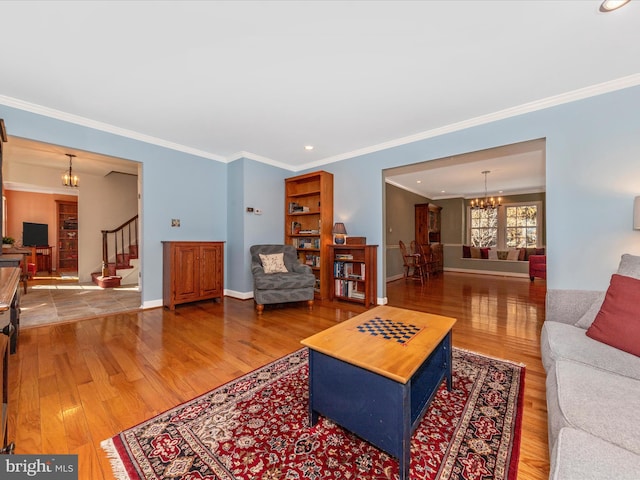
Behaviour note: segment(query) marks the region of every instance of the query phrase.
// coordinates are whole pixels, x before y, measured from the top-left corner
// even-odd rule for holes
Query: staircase
[[[139,262],[138,255],[138,216],[136,215],[120,226],[112,230],[102,230],[102,271],[92,273],[92,281],[97,285],[103,288],[112,288],[122,285],[138,283]]]

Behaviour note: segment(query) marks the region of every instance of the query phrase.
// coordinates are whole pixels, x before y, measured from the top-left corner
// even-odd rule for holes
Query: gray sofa
[[[640,358],[590,338],[584,333],[597,315],[606,292],[567,290],[548,290],[546,318],[541,334],[541,356],[547,376],[546,389],[548,416],[550,459],[550,478],[555,480],[626,479],[640,480]],[[640,279],[640,257],[623,255],[617,273]]]
[[[315,276],[310,267],[299,262],[296,249],[292,245],[269,244],[265,245],[254,245],[250,247],[251,259],[251,269],[255,286],[253,292],[258,314],[262,314],[265,304],[278,304],[282,303],[306,301],[310,310],[313,306],[314,296]],[[283,252],[283,260],[287,273],[265,273],[259,254],[270,255]]]

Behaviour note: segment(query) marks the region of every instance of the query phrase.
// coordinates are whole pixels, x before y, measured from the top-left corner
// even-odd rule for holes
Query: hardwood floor
[[[301,347],[300,340],[364,311],[361,306],[343,302],[317,302],[311,314],[304,305],[266,309],[261,318],[255,314],[253,302],[227,298],[221,303],[203,302],[178,307],[175,312],[157,309],[21,330],[18,352],[10,357],[9,387],[10,391],[9,438],[16,442],[16,453],[79,453],[79,479],[113,479],[108,460],[100,447],[100,442],[133,425]],[[545,281],[454,273],[446,273],[421,284],[412,280],[399,280],[388,284],[389,305],[456,317],[453,342],[458,347],[526,364],[523,429],[518,480],[548,479],[545,377],[539,354],[539,336],[544,316]]]

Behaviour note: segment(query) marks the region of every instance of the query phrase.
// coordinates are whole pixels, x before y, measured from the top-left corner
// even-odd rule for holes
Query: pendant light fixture
[[[69,187],[73,187],[77,188],[79,185],[79,177],[73,174],[72,169],[72,159],[77,156],[73,154],[64,154],[69,157],[69,168],[68,172],[64,172],[62,175],[62,182],[64,186]]]
[[[485,177],[485,196],[483,200],[476,199],[471,201],[471,208],[476,209],[493,210],[500,206],[501,198],[502,197],[498,197],[497,200],[493,197],[489,198],[487,194],[487,175],[492,172],[486,170],[481,172]]]

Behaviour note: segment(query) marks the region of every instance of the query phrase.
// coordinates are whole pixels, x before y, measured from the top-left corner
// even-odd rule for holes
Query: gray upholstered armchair
[[[250,247],[251,259],[251,269],[254,281],[254,298],[258,315],[262,313],[265,304],[273,304],[291,302],[306,301],[310,310],[313,308],[315,277],[310,267],[299,262],[296,250],[292,245],[255,245]],[[267,255],[282,254],[282,260],[287,272],[266,273],[260,254]]]

